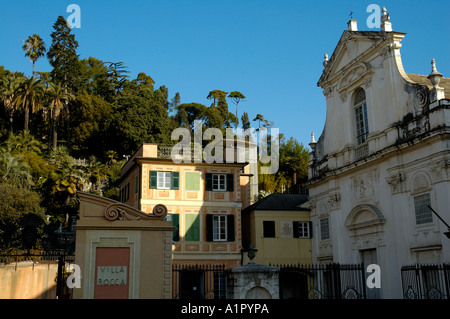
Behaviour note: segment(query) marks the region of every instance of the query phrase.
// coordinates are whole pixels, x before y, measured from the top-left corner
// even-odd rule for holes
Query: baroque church
[[[309,201],[303,206],[311,209],[311,218],[316,236],[312,238],[312,253],[313,263],[335,263],[346,264],[359,263],[380,265],[381,288],[372,290],[368,297],[379,298],[405,298],[405,290],[402,281],[402,267],[415,264],[450,264],[450,119],[450,78],[443,77],[437,70],[438,61],[431,60],[430,75],[409,74],[403,69],[400,51],[405,33],[393,31],[389,15],[383,7],[380,31],[358,31],[357,22],[351,18],[331,56],[325,55],[323,72],[317,84],[323,91],[326,101],[326,119],[323,131],[317,140],[312,136],[307,186],[309,190]]]

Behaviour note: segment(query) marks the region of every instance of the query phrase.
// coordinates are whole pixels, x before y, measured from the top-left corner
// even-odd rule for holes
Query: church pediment
[[[333,82],[334,83],[339,82],[341,87],[352,79],[354,80],[359,72],[365,72],[371,68],[366,64],[365,69],[363,65],[365,59],[373,53],[369,52],[374,49],[380,43],[387,39],[383,33],[375,31],[350,31],[346,30],[343,33],[334,51],[329,60],[325,59],[323,72],[317,84],[319,86],[325,88],[329,82]]]

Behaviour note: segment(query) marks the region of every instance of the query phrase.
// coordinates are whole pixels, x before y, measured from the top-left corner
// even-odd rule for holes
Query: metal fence
[[[450,264],[417,264],[413,265],[409,265],[401,267],[401,271],[403,294],[404,299],[449,299],[450,293]]]
[[[280,269],[280,299],[366,299],[365,282],[365,274],[363,264],[340,264],[334,263],[332,264],[302,265],[274,265]]]
[[[173,299],[225,299],[227,295],[227,273],[225,269],[225,265],[221,264],[222,265],[173,265],[172,270],[173,278],[172,282],[173,288]]]

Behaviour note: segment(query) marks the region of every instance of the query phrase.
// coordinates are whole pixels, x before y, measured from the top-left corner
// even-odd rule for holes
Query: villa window
[[[206,241],[235,241],[235,215],[215,214],[206,214]]]
[[[179,172],[175,172],[155,171],[150,171],[150,188],[153,189],[179,189]]]
[[[263,237],[266,238],[275,238],[275,221],[263,221]]]
[[[234,189],[234,175],[232,174],[224,174],[206,173],[205,176],[205,190],[210,191],[225,191],[232,192]]]
[[[293,230],[294,238],[311,238],[312,236],[312,230],[311,223],[310,221],[302,222],[298,221],[294,221],[293,224]]]

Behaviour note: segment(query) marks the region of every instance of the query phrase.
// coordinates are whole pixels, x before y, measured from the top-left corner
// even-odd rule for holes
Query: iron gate
[[[274,265],[280,269],[280,299],[286,299],[366,299],[365,282],[365,274],[363,264],[340,264],[334,263],[332,264],[304,265]]]
[[[413,265],[403,266],[401,269],[403,296],[406,299],[449,299],[450,293],[450,264],[417,264]]]
[[[173,265],[172,269],[173,279],[173,299],[225,299],[227,295],[227,274],[225,269],[225,265]]]

